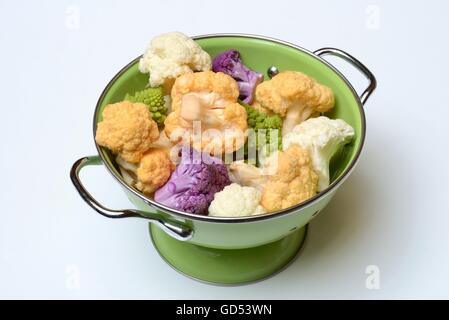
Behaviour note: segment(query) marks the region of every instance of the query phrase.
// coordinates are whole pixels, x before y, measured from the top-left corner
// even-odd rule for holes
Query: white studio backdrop
[[[0,222],[0,298],[146,298],[211,299],[414,298],[449,298],[449,244],[448,171],[445,166],[449,155],[447,76],[449,72],[447,35],[449,30],[448,3],[444,1],[277,1],[156,1],[0,1],[0,86],[2,94],[0,136],[1,199]],[[222,32],[253,33],[286,40],[311,50],[329,45],[346,50],[367,65],[377,76],[379,87],[366,105],[368,131],[365,148],[359,165],[328,207],[311,224],[306,246],[301,256],[284,272],[264,282],[236,288],[215,287],[195,282],[176,273],[161,260],[150,244],[146,223],[138,220],[112,221],[95,214],[75,192],[68,175],[71,164],[81,156],[95,154],[92,132],[92,117],[95,104],[103,88],[118,70],[142,52],[151,38],[160,33],[175,30],[191,35]],[[120,188],[102,166],[83,170],[83,177],[89,189],[101,201],[113,208],[125,208],[131,206]],[[348,65],[332,60],[360,91],[367,81]]]

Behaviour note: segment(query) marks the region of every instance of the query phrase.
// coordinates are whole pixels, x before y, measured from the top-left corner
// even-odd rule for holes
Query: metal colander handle
[[[70,177],[75,187],[80,195],[86,203],[103,216],[110,218],[125,218],[134,217],[146,219],[150,222],[155,224],[171,236],[177,240],[186,241],[192,239],[193,232],[190,228],[180,223],[172,221],[164,221],[157,212],[150,212],[131,209],[117,210],[108,209],[95,200],[89,192],[85,188],[80,179],[79,174],[82,168],[89,165],[101,165],[102,162],[99,156],[89,156],[78,159],[73,165],[70,172]]]
[[[372,72],[362,63],[357,59],[348,53],[340,49],[329,47],[325,47],[327,48],[322,48],[315,51],[313,53],[321,57],[328,55],[335,56],[340,58],[348,62],[357,69],[369,80],[369,84],[367,88],[363,92],[360,96],[360,100],[364,105],[368,99],[375,89],[376,89],[377,83],[376,79]]]

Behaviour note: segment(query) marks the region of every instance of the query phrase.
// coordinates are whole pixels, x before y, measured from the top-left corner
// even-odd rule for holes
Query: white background
[[[448,167],[449,65],[448,60],[449,6],[446,1],[256,1],[227,0],[223,1],[15,1],[0,0],[0,79],[1,97],[0,116],[1,178],[0,203],[0,298],[178,298],[182,299],[229,298],[255,299],[260,298],[298,299],[321,298],[449,298],[449,252]],[[91,123],[94,107],[102,89],[120,68],[143,52],[149,40],[156,34],[178,30],[190,35],[220,32],[254,33],[279,38],[313,50],[326,46],[334,46],[346,50],[362,60],[377,76],[379,87],[366,106],[368,130],[365,148],[359,165],[328,207],[312,222],[305,250],[298,260],[284,272],[264,282],[241,287],[225,288],[198,283],[177,274],[160,259],[150,243],[145,222],[137,220],[111,221],[96,214],[78,196],[69,179],[70,165],[81,156],[95,154]],[[99,199],[112,208],[125,208],[130,206],[120,188],[102,166],[85,169],[82,175],[89,189]],[[365,286],[368,265],[376,265],[380,271],[380,289],[371,291]],[[366,85],[364,78],[343,63],[335,63],[359,89]]]

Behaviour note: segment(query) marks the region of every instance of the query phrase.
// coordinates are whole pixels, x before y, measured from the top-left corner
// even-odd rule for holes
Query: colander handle
[[[368,99],[375,89],[376,89],[377,83],[376,79],[372,72],[362,63],[357,59],[348,53],[342,50],[335,48],[327,47],[323,48],[314,51],[314,55],[315,54],[321,57],[328,55],[336,56],[348,62],[362,73],[369,80],[369,84],[367,88],[363,92],[360,96],[360,100],[364,105]]]
[[[89,156],[78,159],[73,165],[70,172],[70,177],[76,189],[84,201],[96,211],[102,215],[109,218],[123,218],[136,217],[145,219],[152,223],[156,224],[168,234],[177,240],[186,241],[192,239],[193,231],[189,228],[181,223],[170,221],[164,221],[157,213],[145,212],[138,210],[129,209],[119,210],[114,210],[106,208],[93,198],[90,193],[86,190],[80,179],[79,174],[83,167],[91,165],[101,165],[102,162],[99,156]]]

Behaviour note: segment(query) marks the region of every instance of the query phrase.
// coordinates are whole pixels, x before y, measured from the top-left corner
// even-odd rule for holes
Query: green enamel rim
[[[167,207],[147,197],[137,190],[127,185],[123,180],[115,164],[111,159],[111,154],[107,149],[99,146],[95,141],[97,123],[102,120],[101,113],[106,104],[123,100],[124,92],[119,93],[119,89],[112,92],[111,88],[123,86],[134,86],[135,90],[139,90],[143,80],[147,82],[147,76],[138,72],[138,62],[141,56],[136,58],[119,71],[107,85],[100,96],[95,109],[93,120],[93,135],[95,144],[100,157],[110,173],[120,184],[149,205],[162,211],[182,218],[219,223],[235,223],[248,222],[275,218],[301,210],[319,201],[339,186],[351,173],[358,161],[363,147],[366,131],[366,123],[364,110],[359,97],[350,83],[341,73],[325,60],[309,51],[293,44],[276,39],[254,35],[238,34],[215,34],[191,37],[196,41],[212,56],[226,49],[235,48],[241,52],[245,63],[251,68],[263,73],[272,65],[278,66],[282,69],[299,70],[311,75],[319,82],[331,86],[336,96],[336,107],[331,113],[325,114],[331,118],[343,118],[354,127],[356,134],[354,141],[349,145],[344,147],[339,157],[346,158],[346,164],[343,170],[339,169],[342,165],[335,164],[334,168],[331,160],[331,183],[326,189],[313,197],[295,206],[268,214],[246,217],[214,217],[191,214]],[[254,51],[253,46],[264,46],[263,58],[258,57],[245,60],[245,56],[251,55]],[[345,117],[341,116],[342,106],[338,107],[340,98],[353,106],[344,111]],[[346,118],[349,113],[350,121]],[[285,55],[292,59],[285,59]],[[263,61],[270,61],[269,65]],[[257,59],[257,65],[253,65]],[[356,112],[353,107],[357,107]],[[121,95],[120,99],[116,98]]]

